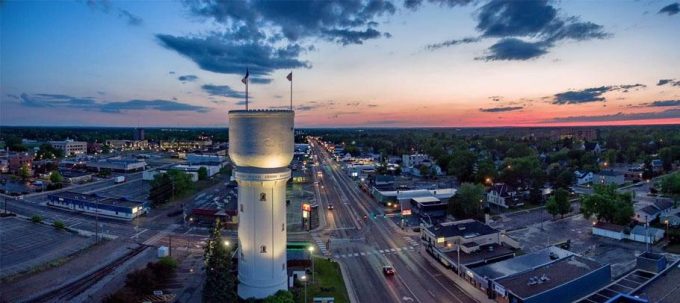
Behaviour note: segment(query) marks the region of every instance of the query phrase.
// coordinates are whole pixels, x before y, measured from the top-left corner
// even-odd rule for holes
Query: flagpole
[[[290,87],[290,109],[292,112],[293,108],[293,81],[291,76]]]

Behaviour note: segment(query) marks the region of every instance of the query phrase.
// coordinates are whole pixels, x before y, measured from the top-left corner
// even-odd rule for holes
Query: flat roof
[[[423,197],[415,197],[411,199],[417,203],[425,204],[432,203],[436,203],[441,202],[441,200],[435,197],[431,196],[427,196]]]
[[[499,259],[505,258],[513,255],[514,251],[508,247],[497,244],[490,244],[486,245],[480,246],[480,250],[474,252],[470,254],[460,251],[460,263],[463,265],[469,265],[473,266],[482,262],[486,262],[494,260]],[[458,252],[455,250],[443,253],[454,263],[457,263],[458,257]]]
[[[475,220],[463,220],[465,221],[447,222],[429,227],[426,229],[437,237],[454,237],[459,236],[465,238],[471,238],[479,236],[497,233],[497,230],[485,224]]]
[[[581,300],[577,303],[604,303],[615,297],[617,295],[621,293],[628,294],[641,285],[650,279],[655,276],[655,274],[642,270],[638,269],[629,273],[612,283]]]
[[[639,290],[635,292],[635,295],[648,298],[650,302],[666,303],[677,302],[680,297],[680,287],[678,287],[680,280],[680,260],[679,260],[662,272]]]
[[[124,199],[119,199],[99,196],[95,194],[85,194],[73,192],[66,191],[52,194],[48,196],[53,196],[59,198],[71,199],[85,202],[97,204],[117,206],[126,207],[132,208],[143,204],[143,202]]]
[[[556,261],[556,259],[551,258],[552,252],[551,248],[546,248],[533,253],[516,257],[506,260],[486,265],[472,269],[473,272],[477,275],[491,280],[504,277],[521,272]],[[561,249],[560,250],[565,254],[574,255],[571,252]]]
[[[595,270],[606,266],[592,260],[574,255],[541,267],[496,280],[496,282],[502,286],[508,291],[521,298],[525,299],[562,285],[568,282],[581,277]],[[536,277],[540,278],[544,276],[548,278],[540,283],[529,285],[530,279]]]

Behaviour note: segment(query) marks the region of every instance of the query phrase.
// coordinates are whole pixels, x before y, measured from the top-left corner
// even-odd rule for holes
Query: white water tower
[[[239,245],[238,268],[238,294],[242,299],[253,298],[260,299],[274,294],[279,290],[287,290],[287,264],[286,247],[287,243],[286,224],[286,184],[292,173],[288,167],[293,157],[294,147],[294,112],[290,110],[234,110],[229,112],[229,155],[235,166],[235,177],[238,184],[238,212],[239,217],[238,236]]]

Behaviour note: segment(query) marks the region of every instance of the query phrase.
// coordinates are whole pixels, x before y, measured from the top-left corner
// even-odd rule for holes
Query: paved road
[[[323,243],[329,236],[332,240],[329,254],[344,265],[347,270],[351,285],[359,302],[476,302],[433,267],[418,253],[419,243],[418,237],[401,231],[396,225],[381,217],[373,219],[371,213],[383,213],[383,209],[378,205],[345,174],[326,151],[321,148],[318,142],[313,142],[313,154],[318,158],[323,174],[320,184],[324,185],[321,202],[333,201],[335,210],[327,211],[328,228],[324,231],[316,234],[314,238],[321,238]],[[392,265],[398,273],[392,277],[385,277],[381,271],[383,265]]]

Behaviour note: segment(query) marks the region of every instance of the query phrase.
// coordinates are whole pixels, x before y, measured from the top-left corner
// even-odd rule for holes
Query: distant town
[[[471,129],[296,129],[291,175],[285,189],[288,291],[274,295],[283,302],[365,302],[369,301],[464,302],[660,302],[677,289],[680,268],[680,130],[677,126],[649,126],[641,127],[600,127]],[[237,300],[239,245],[239,192],[226,129],[99,128],[41,128],[4,127],[0,139],[0,191],[2,199],[0,274],[0,299],[7,302],[213,302]]]

